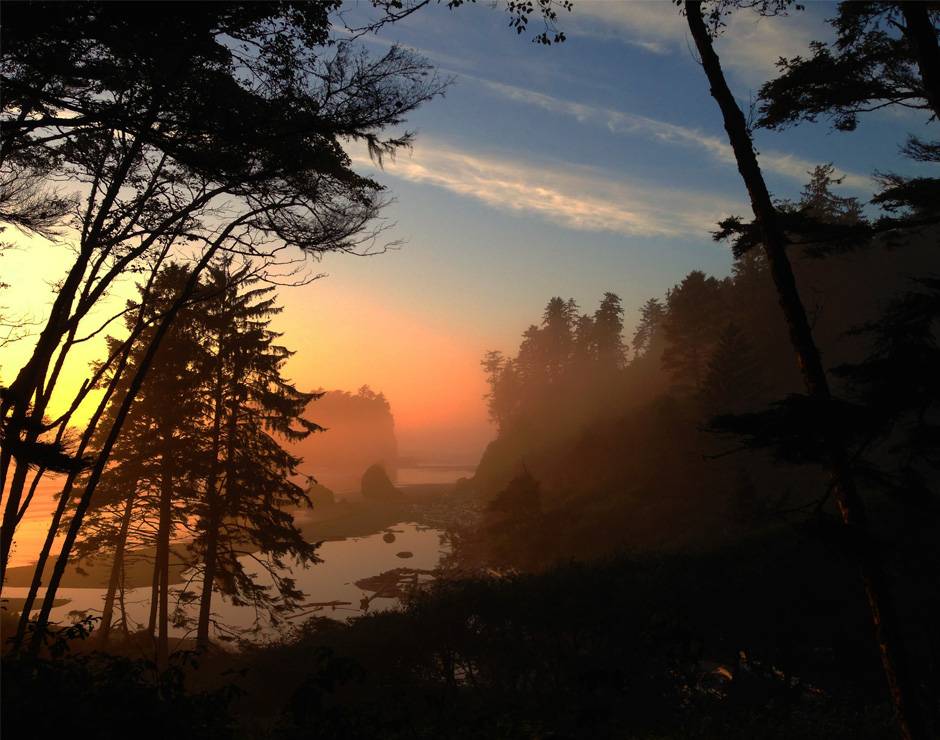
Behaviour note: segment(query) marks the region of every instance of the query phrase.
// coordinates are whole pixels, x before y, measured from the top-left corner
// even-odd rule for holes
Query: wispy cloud
[[[639,115],[564,100],[534,91],[487,80],[478,80],[488,88],[506,98],[572,117],[580,122],[603,126],[615,134],[640,136],[665,143],[697,149],[705,152],[715,160],[730,165],[735,165],[733,152],[726,140],[705,133],[699,130]],[[761,166],[770,172],[804,183],[808,178],[807,173],[818,163],[789,154],[763,150],[760,155]],[[840,172],[839,176],[844,178],[842,186],[866,192],[872,191],[873,183],[870,177],[850,172]]]
[[[814,37],[827,34],[827,29],[806,13],[795,12],[787,16],[766,18],[753,11],[745,9],[732,13],[728,18],[728,27],[716,42],[724,65],[747,84],[758,84],[773,73],[775,63],[780,56],[792,56],[806,53],[809,43]],[[672,2],[619,2],[603,0],[588,0],[576,3],[571,14],[561,18],[568,33],[619,40],[659,53],[663,49],[686,51],[692,48],[688,35],[686,21]]]
[[[386,162],[384,169],[388,174],[408,181],[433,185],[474,199],[501,210],[530,214],[571,229],[617,233],[627,236],[704,236],[721,217],[742,209],[743,203],[703,193],[657,188],[615,177],[595,169],[558,165],[539,166],[495,155],[468,152],[438,141],[422,138],[411,154]],[[374,166],[363,150],[353,150],[350,154],[357,165]]]

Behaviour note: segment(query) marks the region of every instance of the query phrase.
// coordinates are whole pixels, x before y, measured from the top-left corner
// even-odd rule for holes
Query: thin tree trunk
[[[7,389],[3,399],[0,403],[0,418],[4,424],[4,437],[19,440],[27,419],[31,400],[39,388],[55,350],[65,331],[68,314],[91,256],[90,250],[84,249],[80,253],[59,291],[53,304],[47,323],[40,335],[30,358]],[[0,459],[0,492],[4,491],[12,455],[8,446],[4,446]],[[8,527],[6,514],[3,527]],[[8,533],[4,529],[3,536],[5,541]],[[8,511],[11,505],[9,499],[6,507]],[[4,552],[9,549],[4,541]],[[11,488],[9,496],[13,497]],[[1,565],[6,560],[0,560]]]
[[[37,631],[31,645],[31,652],[38,653],[42,643],[41,634],[47,627],[53,602],[87,509],[129,411],[141,387],[162,340],[176,316],[195,291],[202,271],[234,229],[258,213],[259,209],[250,212],[232,222],[225,227],[195,266],[186,285],[180,295],[163,317],[118,410],[113,424],[91,471],[88,482],[67,531],[62,550],[57,560],[37,623]]]
[[[899,2],[905,21],[905,34],[913,49],[927,100],[938,120],[940,120],[940,48],[938,48],[937,32],[930,18],[930,8],[927,2],[913,2],[909,0],[904,2]]]
[[[119,606],[121,614],[121,626],[125,640],[129,637],[129,633],[127,612],[125,600],[126,592],[126,557],[122,560],[121,567],[119,593]]]
[[[115,169],[94,220],[88,223],[95,196],[94,189],[90,196],[78,256],[57,294],[45,326],[40,334],[31,357],[18,373],[0,404],[0,420],[4,425],[4,436],[18,441],[23,430],[32,435],[34,426],[26,424],[28,419],[41,422],[45,407],[44,380],[56,348],[72,324],[73,331],[78,327],[72,320],[72,307],[95,250],[99,244],[103,227],[135,160],[141,152],[143,142],[137,137]],[[0,584],[4,574],[16,524],[15,517],[22,493],[22,485],[14,481],[10,488],[0,531]],[[0,492],[4,491],[11,457],[9,450],[4,448],[0,453]],[[36,406],[31,410],[28,405],[35,394]],[[59,365],[65,359],[61,355]]]
[[[222,309],[219,316],[218,349],[216,360],[214,406],[210,470],[206,487],[206,500],[207,512],[204,574],[197,631],[197,648],[206,649],[209,644],[209,628],[211,617],[211,604],[217,563],[218,529],[220,522],[220,505],[218,487],[219,460],[224,397],[224,335],[226,294],[223,290],[221,303]]]
[[[42,548],[38,558],[34,575],[24,606],[17,632],[14,648],[19,649],[29,623],[29,615],[42,582],[42,577],[63,515],[70,499],[78,471],[77,467],[69,473],[51,522]],[[124,372],[133,344],[139,336],[146,324],[143,310],[159,266],[167,253],[165,249],[156,264],[146,287],[137,322],[127,341],[113,375],[94,413],[88,423],[80,441],[76,456],[81,458],[90,444],[102,416]]]
[[[0,525],[0,593],[5,580],[5,576],[14,537],[23,490],[28,470],[26,459],[20,459],[16,463],[4,511],[2,525]],[[30,432],[25,439],[26,445],[34,442],[39,435]]]
[[[158,670],[166,670],[169,655],[168,640],[169,614],[169,552],[172,524],[173,468],[173,449],[167,449],[172,430],[164,430],[165,449],[162,454],[161,471],[160,512],[157,544],[156,561],[158,565],[160,582],[159,597],[158,631],[155,658]]]
[[[150,608],[147,628],[151,643],[156,644],[157,615],[159,600],[160,579],[161,573],[159,559],[155,553],[152,581],[151,585]]]
[[[197,631],[197,648],[204,649],[209,646],[209,630],[211,619],[211,606],[218,554],[218,517],[214,511],[209,514],[207,525],[204,574]]]
[[[98,632],[98,638],[101,646],[105,646],[108,641],[112,625],[115,596],[120,584],[121,576],[123,571],[125,548],[133,512],[136,490],[136,481],[135,486],[129,495],[123,513],[110,576],[108,588],[103,606],[102,619]]]
[[[688,24],[710,84],[710,91],[719,106],[740,173],[748,191],[754,215],[760,229],[764,248],[808,395],[823,404],[831,399],[828,382],[786,252],[787,242],[761,172],[744,116],[729,89],[703,18],[700,2],[688,0],[685,5]],[[869,541],[867,521],[863,503],[857,492],[842,440],[830,431],[826,441],[833,495],[852,542],[859,546],[862,575],[882,664],[895,710],[900,734],[906,740],[919,740],[926,737],[921,713],[904,658],[904,652],[896,631],[896,621],[879,556]]]

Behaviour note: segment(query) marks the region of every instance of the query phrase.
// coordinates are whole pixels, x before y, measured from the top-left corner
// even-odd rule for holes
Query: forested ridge
[[[0,18],[0,253],[55,254],[57,274],[38,320],[5,303],[0,308],[0,349],[28,347],[0,366],[0,649],[4,733],[145,738],[886,738],[923,740],[940,735],[940,250],[940,144],[933,140],[940,111],[940,8],[928,2],[846,2],[811,10],[787,0],[690,0],[664,6],[589,6],[582,26],[578,0],[498,3],[503,23],[541,56],[505,72],[567,87],[571,40],[652,55],[665,66],[677,37],[693,57],[698,102],[673,106],[690,127],[570,101],[480,77],[474,83],[540,112],[530,154],[566,115],[572,129],[601,117],[611,133],[701,149],[732,174],[738,200],[683,197],[683,161],[668,189],[631,190],[635,205],[571,194],[602,168],[574,167],[562,175],[451,151],[431,136],[442,170],[421,159],[410,120],[456,84],[446,67],[481,45],[481,27],[461,29],[464,0],[226,3],[7,2]],[[609,257],[543,283],[534,263],[513,277],[519,295],[494,299],[481,285],[472,318],[453,310],[446,289],[397,265],[389,293],[336,292],[314,305],[293,297],[319,287],[322,259],[374,258],[406,247],[391,216],[418,214],[466,249],[438,201],[399,211],[389,181],[402,185],[402,199],[438,187],[509,217],[543,217],[541,226],[659,248],[681,232],[643,219],[694,220],[705,202],[711,226],[695,230],[696,254],[723,254],[728,270],[676,268],[662,293]],[[471,477],[401,454],[396,399],[377,388],[410,361],[428,436],[447,437],[441,418],[461,404],[439,388],[482,376],[491,438]],[[871,120],[896,122],[897,156],[861,174],[814,160],[789,199],[771,189],[809,160],[757,149],[764,133],[799,129],[805,138],[853,136]],[[530,282],[561,285],[512,346],[487,351],[464,377],[455,368],[458,326],[519,303]],[[755,53],[754,40],[735,23],[744,16],[771,28],[803,12],[816,36],[795,56],[781,56],[750,102],[741,95],[741,59]],[[451,17],[454,56],[444,59],[384,36],[410,24],[438,35]],[[396,336],[394,364],[360,337],[344,346],[336,339],[357,313],[367,314],[372,341]],[[340,356],[297,362],[322,344],[362,354],[371,387]],[[588,303],[562,287],[586,284],[580,269],[606,281]],[[674,36],[618,39],[624,18]],[[478,245],[494,277],[520,258]],[[445,355],[440,378],[417,370],[431,347]],[[316,380],[331,360],[351,375],[347,384]],[[421,289],[404,311],[396,294],[410,280]],[[655,97],[625,70],[622,91]],[[454,111],[479,123],[488,114],[465,101]],[[720,140],[699,129],[704,100]],[[16,565],[23,543],[35,550],[35,563]],[[10,275],[0,289],[29,302]],[[398,480],[400,468],[426,476],[417,483]],[[455,274],[476,263],[462,253]]]

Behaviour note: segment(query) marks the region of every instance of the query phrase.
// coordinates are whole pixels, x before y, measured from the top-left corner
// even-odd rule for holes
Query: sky
[[[723,216],[748,213],[745,193],[684,21],[673,3],[575,0],[573,11],[558,18],[568,41],[545,48],[510,30],[504,7],[481,3],[452,10],[433,5],[363,41],[376,55],[398,42],[425,56],[450,83],[444,97],[429,102],[410,117],[408,128],[416,133],[415,147],[379,168],[356,146],[348,148],[357,169],[383,183],[395,201],[385,212],[396,248],[372,257],[328,256],[314,268],[325,276],[307,286],[280,291],[285,311],[277,320],[286,345],[296,351],[287,371],[300,387],[355,389],[365,384],[386,393],[393,408],[402,453],[431,459],[473,463],[495,431],[487,422],[480,359],[488,348],[514,353],[522,333],[552,296],[574,297],[585,311],[593,312],[605,290],[621,295],[628,333],[644,300],[661,296],[693,268],[724,276],[732,266],[727,248],[712,242],[708,233]],[[853,134],[833,132],[824,121],[779,132],[757,131],[756,142],[767,181],[775,197],[796,198],[812,166],[831,161],[845,178],[841,193],[865,198],[873,192],[873,171],[913,171],[897,152],[907,133],[923,131],[927,116],[886,112],[868,116]],[[716,46],[741,107],[748,110],[779,56],[805,53],[811,39],[829,39],[833,4],[809,2],[805,11],[783,18],[762,19],[748,10],[735,14]],[[50,285],[62,272],[64,247],[25,242],[2,261],[4,281],[15,284],[0,300],[38,319],[49,304]],[[29,349],[28,339],[0,352],[0,372],[6,377]],[[346,18],[354,26],[370,4],[349,2]],[[69,377],[78,384],[88,359],[79,354]]]

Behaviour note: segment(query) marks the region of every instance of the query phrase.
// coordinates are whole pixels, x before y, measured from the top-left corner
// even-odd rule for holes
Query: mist
[[[4,733],[155,738],[888,738],[940,737],[940,234],[937,122],[940,117],[940,13],[933,3],[511,2],[225,3],[6,2],[0,20],[0,724]]]

